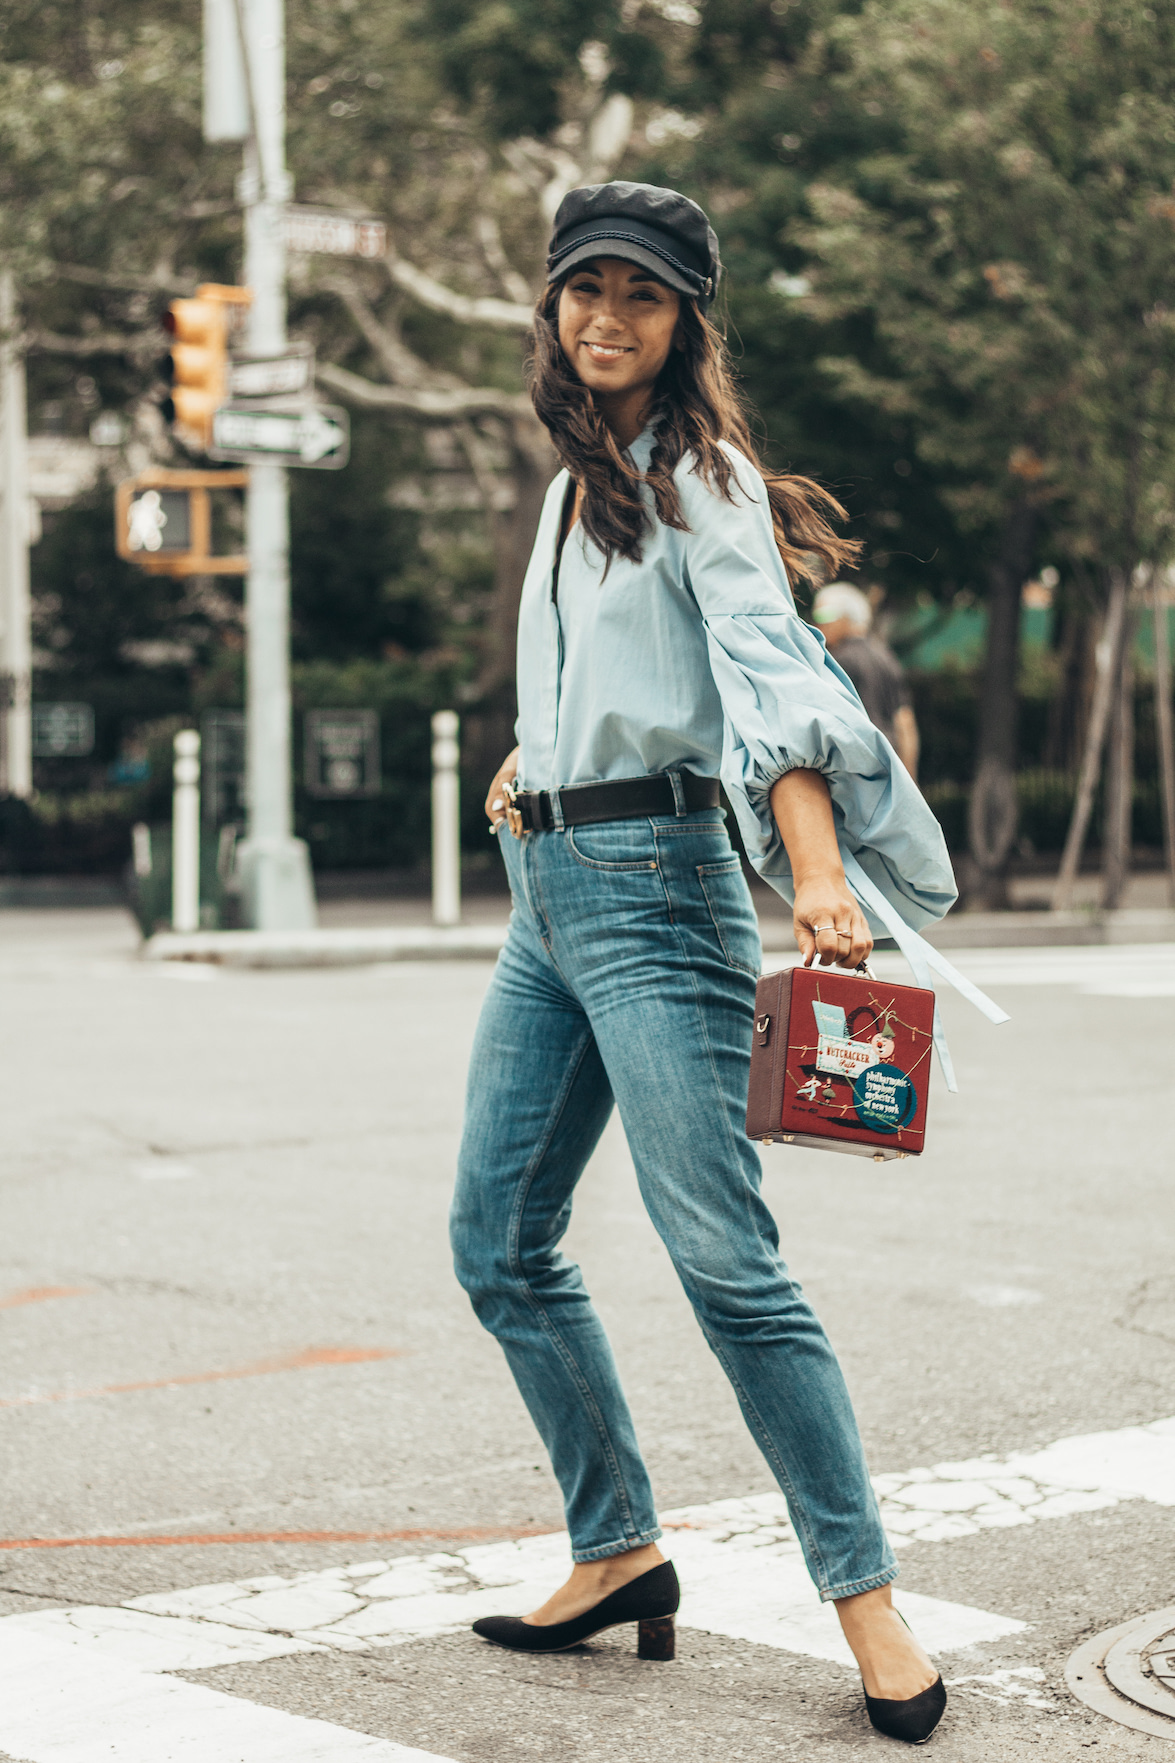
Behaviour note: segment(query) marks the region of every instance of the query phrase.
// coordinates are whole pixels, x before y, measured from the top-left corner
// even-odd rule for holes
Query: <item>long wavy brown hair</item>
[[[565,356],[558,338],[558,304],[563,282],[550,285],[537,302],[526,378],[536,413],[548,431],[559,460],[584,491],[581,517],[585,531],[610,563],[615,553],[639,563],[651,520],[640,493],[646,483],[653,495],[657,518],[667,527],[688,531],[673,473],[686,453],[693,456],[695,472],[732,503],[733,467],[720,442],[731,443],[757,465],[766,483],[776,541],[789,576],[832,579],[855,562],[862,548],[860,541],[839,537],[828,519],[846,520],[846,511],[832,494],[809,478],[767,470],[760,463],[722,335],[689,297],[681,297],[680,348],[674,348],[655,386],[650,418],[656,425],[656,438],[647,473],[640,473],[625,456],[586,387]]]

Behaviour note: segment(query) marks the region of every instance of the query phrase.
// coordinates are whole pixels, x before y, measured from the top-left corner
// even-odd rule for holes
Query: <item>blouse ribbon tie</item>
[[[861,903],[868,908],[885,924],[910,966],[917,984],[926,989],[933,989],[929,969],[933,968],[992,1022],[997,1024],[1010,1020],[1009,1015],[952,965],[941,952],[906,924],[892,904],[865,872],[856,857],[842,848],[841,852],[847,881]],[[934,1045],[948,1090],[955,1093],[959,1089],[936,998],[933,1022]]]

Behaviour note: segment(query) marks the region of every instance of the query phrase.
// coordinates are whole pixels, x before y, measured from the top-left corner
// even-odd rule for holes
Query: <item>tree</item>
[[[396,30],[405,55],[430,69],[438,88],[407,147],[394,171],[393,244],[380,266],[311,266],[302,293],[330,294],[351,328],[348,341],[335,334],[332,360],[320,371],[321,384],[356,407],[430,425],[449,424],[465,455],[489,522],[495,585],[481,622],[479,663],[465,687],[466,704],[480,711],[472,732],[488,763],[513,724],[513,658],[518,594],[555,458],[519,383],[519,343],[530,325],[533,299],[542,285],[549,224],[566,189],[613,175],[634,130],[634,97],[657,93],[681,27],[670,0],[660,9],[610,5],[589,14],[565,0],[539,7],[446,0],[415,19],[384,7],[376,31]],[[322,58],[340,53],[314,17],[299,39],[321,64],[303,90],[323,98],[360,69],[358,55],[332,74]],[[353,175],[365,159],[357,155],[348,182],[301,186],[310,199],[356,201],[366,194]],[[308,147],[323,119],[308,115],[290,134],[293,162],[330,163]],[[386,136],[373,164],[387,168]],[[348,101],[336,97],[325,114],[337,114]],[[334,29],[355,30],[354,15]]]
[[[817,476],[834,487],[849,510],[853,532],[866,542],[861,579],[882,588],[889,609],[932,597],[948,602],[969,587],[972,547],[938,493],[937,473],[915,451],[910,413],[844,400],[819,362],[830,355],[887,367],[866,314],[817,315],[808,299],[807,254],[792,235],[797,222],[811,218],[808,189],[843,173],[851,179],[858,162],[894,143],[895,120],[830,82],[820,56],[813,52],[839,20],[859,12],[857,0],[796,0],[768,6],[760,0],[702,0],[688,53],[676,65],[676,80],[665,99],[677,108],[656,118],[630,152],[635,175],[683,188],[710,209],[720,234],[726,275],[716,316],[726,327],[741,379],[760,418],[763,443],[773,464]]]
[[[1175,247],[1175,18],[1132,0],[1042,0],[1030,9],[942,0],[876,0],[856,18],[842,18],[812,46],[811,60],[841,97],[890,125],[890,143],[807,190],[812,217],[791,232],[808,257],[813,290],[804,303],[819,320],[865,323],[876,355],[825,356],[820,367],[848,407],[887,411],[911,424],[917,456],[939,477],[944,499],[987,557],[989,633],[971,821],[977,899],[1004,904],[1006,861],[1015,831],[1016,690],[1020,591],[1044,522],[1057,553],[1109,572],[1170,551],[1175,319],[1167,304]]]
[[[777,462],[819,474],[843,493],[869,543],[868,570],[894,600],[982,584],[992,614],[972,827],[982,893],[998,900],[1013,827],[1019,587],[1039,546],[1096,582],[1169,550],[1171,324],[1164,298],[1173,241],[1170,19],[1132,0],[1041,0],[1030,9],[948,0],[610,0],[589,14],[559,0],[444,0],[419,11],[398,0],[326,9],[291,0],[289,19],[290,156],[299,199],[386,216],[393,246],[378,265],[314,258],[293,265],[293,330],[317,344],[322,388],[366,415],[365,465],[349,493],[299,492],[295,619],[307,648],[461,648],[466,711],[482,716],[483,767],[509,724],[513,622],[521,577],[553,459],[521,388],[520,355],[553,208],[572,183],[619,173],[678,184],[711,210],[724,242],[731,341]],[[132,410],[140,459],[167,455],[153,381],[157,313],[170,294],[239,272],[241,222],[232,192],[238,152],[200,141],[196,10],[18,2],[6,12],[0,75],[0,251],[19,271],[40,394],[77,406],[79,368],[98,400]],[[350,590],[324,566],[344,546],[358,561]],[[380,476],[394,477],[393,510],[371,511]]]
[[[378,266],[310,258],[292,266],[291,327],[317,344],[322,388],[401,431],[449,430],[466,456],[494,559],[495,589],[466,630],[468,703],[497,707],[497,723],[508,723],[516,597],[554,459],[520,385],[520,346],[541,279],[548,222],[565,189],[612,173],[635,125],[633,93],[654,94],[681,27],[682,0],[663,0],[663,11],[615,6],[591,17],[566,1],[527,11],[458,1],[420,13],[396,0],[327,10],[301,2],[288,9],[289,154],[299,200],[387,216],[392,246]],[[83,364],[101,400],[133,409],[138,460],[167,455],[151,371],[162,340],[154,325],[163,300],[203,279],[233,280],[239,272],[240,218],[233,196],[237,150],[205,147],[200,137],[198,9],[150,17],[128,3],[99,10],[87,1],[81,8],[18,6],[7,19],[0,104],[0,145],[11,145],[7,183],[0,186],[0,247],[17,266],[31,321],[26,335],[41,386],[76,406],[72,383]],[[428,469],[416,440],[395,445],[400,461]],[[421,573],[408,545],[404,568]]]

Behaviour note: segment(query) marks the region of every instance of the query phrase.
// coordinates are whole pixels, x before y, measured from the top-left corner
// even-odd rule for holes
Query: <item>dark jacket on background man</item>
[[[849,676],[871,721],[897,747],[895,719],[900,708],[911,706],[911,698],[900,663],[890,648],[878,637],[870,634],[847,636],[837,643],[833,652],[836,661]]]

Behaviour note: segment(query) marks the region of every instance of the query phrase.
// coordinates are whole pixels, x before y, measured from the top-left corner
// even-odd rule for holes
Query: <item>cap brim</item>
[[[630,262],[650,272],[660,281],[682,294],[701,301],[704,297],[671,265],[650,248],[623,240],[603,237],[596,240],[583,240],[575,245],[548,274],[548,283],[562,280],[571,270],[584,262],[609,258],[615,258]]]

